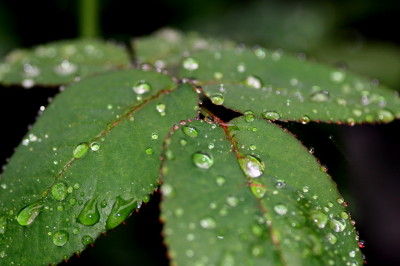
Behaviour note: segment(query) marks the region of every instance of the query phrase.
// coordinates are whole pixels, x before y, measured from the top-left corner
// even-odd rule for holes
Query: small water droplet
[[[40,213],[43,206],[43,203],[39,201],[26,206],[20,211],[17,217],[17,222],[22,226],[26,226],[31,224]]]
[[[175,193],[174,192],[173,186],[168,183],[164,183],[163,185],[162,183],[161,189],[162,195],[165,197],[169,197],[174,196]]]
[[[194,71],[194,70],[198,69],[199,65],[199,63],[196,59],[189,57],[185,59],[182,64],[185,69],[190,71]]]
[[[314,102],[326,102],[330,99],[329,92],[324,90],[320,90],[322,91],[317,91],[311,94],[310,96],[310,100]]]
[[[90,144],[90,149],[93,151],[98,151],[100,148],[100,144],[96,142],[94,142]]]
[[[274,206],[274,210],[277,214],[281,215],[285,215],[287,212],[287,208],[286,206],[282,204],[279,204]]]
[[[308,186],[304,186],[303,189],[304,194],[305,193],[309,192],[309,187]]]
[[[184,126],[182,129],[182,130],[184,133],[186,135],[192,138],[196,138],[199,134],[198,130],[194,127],[192,126]]]
[[[166,114],[165,109],[166,111],[166,105],[161,103],[160,103],[156,105],[156,109],[158,113],[159,112],[161,116],[165,116]]]
[[[253,194],[257,199],[262,199],[267,191],[266,187],[260,182],[254,181],[251,184],[250,182],[250,187]]]
[[[100,204],[101,208],[103,208],[107,207],[108,204],[106,200],[102,200]]]
[[[32,79],[25,79],[23,80],[21,86],[22,84],[23,88],[27,89],[31,88],[35,85],[35,81]]]
[[[329,224],[330,228],[334,230],[336,232],[340,232],[344,231],[345,227],[346,229],[346,224],[344,220],[340,219],[331,219],[329,222]]]
[[[330,73],[330,78],[332,82],[339,83],[343,82],[345,78],[345,73],[340,71],[335,71]]]
[[[279,113],[278,113],[274,111],[266,111],[262,113],[262,116],[266,119],[271,120],[275,121],[273,120],[278,120],[280,117]]]
[[[132,89],[133,91],[138,94],[141,95],[145,93],[150,91],[152,88],[150,84],[143,80],[142,80],[138,82],[132,87]]]
[[[1,217],[0,215],[0,234],[3,235],[5,234],[7,226],[7,217],[6,215],[2,215]]]
[[[300,122],[303,124],[308,124],[310,122],[310,118],[307,116],[305,115],[300,118]]]
[[[158,134],[156,133],[152,133],[151,137],[153,140],[157,140],[158,138]]]
[[[240,73],[241,73],[245,72],[246,68],[244,63],[239,63],[237,67],[237,71]]]
[[[220,176],[219,175],[216,179],[216,182],[218,186],[223,186],[225,184],[226,180],[224,177]]]
[[[95,224],[99,221],[100,217],[100,214],[97,207],[97,200],[95,199],[91,199],[86,202],[82,210],[78,216],[76,221],[84,225],[91,226]]]
[[[65,76],[70,75],[77,71],[77,65],[74,64],[67,60],[63,60],[62,62],[54,67],[54,71],[58,74],[62,76]]]
[[[348,213],[346,212],[341,212],[340,214],[341,218],[346,219],[350,218],[349,217]]]
[[[349,252],[349,257],[354,258],[356,256],[356,252],[357,251],[353,250]]]
[[[244,112],[244,117],[246,122],[253,122],[255,118],[254,114],[255,113],[249,110]]]
[[[87,245],[95,243],[94,242],[94,241],[92,237],[88,235],[86,235],[82,237],[81,241],[83,245]]]
[[[133,198],[129,200],[125,200],[120,197],[117,197],[108,218],[106,222],[106,230],[110,230],[114,228],[123,222],[130,214],[134,209],[138,207],[138,203],[136,199]]]
[[[214,74],[214,78],[217,80],[221,80],[223,77],[223,73],[219,72],[215,72]]]
[[[204,169],[208,169],[213,165],[214,161],[211,155],[207,154],[208,153],[196,152],[198,153],[194,153],[192,157],[193,163],[199,168]]]
[[[333,245],[334,244],[337,242],[337,238],[334,234],[330,233],[329,232],[326,236],[327,241],[331,244]]]
[[[85,142],[83,143],[81,143],[76,146],[73,151],[73,157],[76,158],[80,158],[85,155],[89,148],[89,144]]]
[[[254,52],[256,56],[260,59],[264,59],[266,56],[266,50],[263,48],[259,47],[255,49]]]
[[[386,123],[392,122],[395,118],[394,114],[390,110],[384,109],[382,109],[378,111],[377,114],[379,121]]]
[[[325,228],[326,225],[328,221],[328,219],[327,215],[322,212],[317,210],[314,210],[310,212],[310,217],[312,221],[316,224],[318,228]]]
[[[246,176],[254,178],[258,177],[262,175],[264,170],[264,163],[254,156],[250,155],[237,159],[242,169],[246,175]]]
[[[64,200],[67,195],[67,185],[63,182],[59,182],[54,185],[53,186],[51,190],[52,194],[55,199],[60,201]]]
[[[219,93],[216,93],[212,95],[211,98],[212,103],[216,105],[222,105],[224,103],[224,99],[223,95]]]
[[[232,207],[236,207],[238,205],[239,201],[236,197],[232,196],[228,196],[226,199],[226,201],[228,204],[229,205]]]
[[[65,245],[68,241],[69,240],[69,236],[68,232],[67,232],[63,230],[60,230],[53,233],[53,235],[52,240],[54,245],[61,247]]]
[[[285,187],[286,185],[286,183],[284,181],[278,180],[275,185],[276,188],[281,189]]]
[[[154,152],[152,148],[147,148],[145,151],[146,154],[148,155],[152,155]]]
[[[265,254],[265,250],[263,246],[261,245],[255,244],[257,245],[253,245],[252,249],[251,247],[251,252],[253,256],[258,257],[260,257],[264,255]]]
[[[244,84],[250,87],[257,88],[255,89],[260,89],[262,87],[262,83],[261,79],[255,76],[248,76],[245,80]]]
[[[205,229],[212,229],[216,228],[217,225],[215,219],[211,217],[206,217],[200,220],[200,226]]]

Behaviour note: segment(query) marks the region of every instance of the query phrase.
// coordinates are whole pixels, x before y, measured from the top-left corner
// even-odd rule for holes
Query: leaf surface
[[[20,84],[26,88],[29,88],[37,84],[44,85],[60,85],[70,83],[79,78],[84,78],[94,74],[109,71],[116,68],[125,68],[129,66],[130,62],[129,55],[125,49],[114,44],[96,40],[82,40],[71,40],[55,42],[24,50],[16,50],[7,55],[4,61],[0,65],[0,83],[9,85],[12,84]]]
[[[355,231],[335,185],[314,158],[300,143],[278,126],[266,121],[257,119],[249,123],[242,117],[234,120],[227,126],[196,121],[189,123],[173,133],[168,143],[166,153],[177,155],[163,165],[163,184],[161,190],[163,194],[162,211],[162,218],[165,222],[164,232],[172,260],[178,265],[185,265],[191,263],[198,265],[319,265],[326,264],[345,265],[351,263],[362,264],[361,253],[357,245]],[[193,138],[184,133],[187,126],[195,128],[198,132],[198,136]]]
[[[47,108],[23,141],[10,161],[0,181],[0,239],[1,265],[45,265],[59,262],[70,257],[74,252],[80,252],[102,233],[114,228],[126,219],[132,211],[139,208],[142,201],[146,202],[157,186],[163,140],[173,125],[181,120],[197,117],[197,96],[192,87],[186,84],[177,87],[168,76],[152,72],[145,72],[138,70],[131,70],[110,73],[76,83],[66,88]]]
[[[381,85],[374,84],[351,73],[325,66],[305,61],[285,54],[281,51],[270,51],[262,48],[258,48],[252,51],[246,49],[226,50],[215,52],[201,52],[191,55],[192,64],[188,66],[183,59],[181,71],[181,77],[196,78],[203,87],[204,92],[211,97],[218,95],[223,98],[222,102],[224,106],[239,112],[252,111],[258,116],[273,120],[309,122],[310,121],[320,121],[352,124],[366,122],[390,122],[400,115],[400,99],[398,93],[388,89]]]

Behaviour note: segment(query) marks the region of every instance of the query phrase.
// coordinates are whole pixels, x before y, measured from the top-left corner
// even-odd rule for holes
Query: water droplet
[[[77,222],[78,222],[84,225],[90,226],[95,224],[98,222],[100,218],[100,214],[97,207],[97,201],[96,199],[92,199],[87,201],[77,218]]]
[[[262,85],[261,79],[255,76],[248,76],[245,80],[245,85],[258,89],[259,89],[263,86]]]
[[[309,192],[309,187],[308,186],[304,186],[303,189],[304,194],[305,193]]]
[[[109,216],[106,222],[106,229],[109,230],[114,228],[124,221],[130,214],[134,209],[138,207],[138,203],[136,199],[133,198],[129,200],[125,200],[120,197],[117,197]]]
[[[244,63],[239,63],[237,67],[237,71],[240,73],[241,73],[245,72],[246,68]]]
[[[281,215],[285,215],[287,212],[287,208],[286,206],[282,204],[279,204],[274,206],[274,210],[277,214]]]
[[[143,80],[142,80],[138,82],[132,87],[132,88],[134,92],[140,95],[150,91],[152,88],[150,84]]]
[[[310,118],[309,117],[305,115],[306,116],[302,116],[300,119],[300,122],[303,124],[308,124],[310,122]]]
[[[328,221],[328,219],[327,215],[322,212],[317,210],[314,210],[310,212],[310,217],[312,221],[316,224],[318,228],[325,228],[326,225]]]
[[[338,204],[343,204],[344,203],[344,199],[343,198],[339,198],[336,200]]]
[[[276,188],[281,189],[285,187],[286,185],[286,183],[284,181],[278,180],[275,185]]]
[[[251,190],[254,196],[258,199],[262,199],[267,191],[266,187],[260,182],[254,181],[250,184],[250,186]]]
[[[161,116],[165,116],[166,114],[165,109],[166,111],[166,105],[161,103],[160,103],[156,105],[156,109],[158,113],[159,112]]]
[[[213,104],[218,105],[222,105],[224,102],[224,98],[222,94],[218,93],[215,93],[217,94],[213,94],[211,97],[211,100]]]
[[[386,123],[392,122],[395,118],[394,114],[389,110],[385,109],[382,109],[378,111],[377,114],[379,121]]]
[[[71,206],[74,206],[76,204],[77,200],[74,198],[72,198],[72,200],[71,198],[69,202]]]
[[[239,201],[236,197],[232,196],[228,196],[226,199],[226,201],[228,204],[229,205],[232,207],[236,207],[239,202]]]
[[[7,255],[5,251],[4,250],[0,252],[0,258],[5,258]]]
[[[340,232],[344,231],[344,230],[346,226],[346,224],[344,220],[340,219],[331,219],[329,222],[329,224],[330,228],[334,230],[336,232]]]
[[[148,155],[152,155],[154,152],[152,148],[147,148],[145,151],[146,154]]]
[[[32,88],[35,84],[35,81],[32,79],[24,79],[22,82],[22,86],[26,89]]]
[[[327,102],[329,99],[330,98],[329,93],[328,91],[323,90],[321,91],[317,91],[311,94],[310,99],[311,101],[316,102]]]
[[[61,247],[65,245],[69,239],[69,233],[63,230],[60,230],[53,233],[53,235],[52,240],[54,245]]]
[[[205,229],[212,229],[216,228],[217,225],[215,219],[211,217],[206,217],[200,220],[200,226]]]
[[[257,149],[256,145],[253,144],[249,146],[250,150],[254,151],[255,150]]]
[[[208,153],[196,152],[198,153],[194,153],[192,157],[193,163],[199,168],[204,169],[208,169],[213,165],[214,161],[211,155],[207,154]]]
[[[43,203],[41,202],[35,202],[23,208],[19,213],[17,217],[17,222],[22,226],[26,226],[31,224],[39,214],[40,213],[43,206]]]
[[[151,137],[153,140],[157,140],[158,138],[158,134],[156,133],[152,133]]]
[[[67,195],[67,185],[63,182],[58,182],[53,186],[51,191],[53,196],[55,199],[60,201],[64,200]]]
[[[346,219],[350,218],[349,217],[348,213],[346,212],[341,212],[340,214],[341,218]]]
[[[281,117],[280,116],[277,112],[273,111],[266,111],[262,113],[262,115],[265,119],[272,120],[277,120]]]
[[[326,236],[327,241],[331,244],[335,244],[337,242],[337,238],[334,234],[330,233],[329,232]]]
[[[194,71],[194,70],[198,69],[199,65],[199,63],[196,59],[189,57],[185,59],[182,64],[185,69],[190,71]]]
[[[98,151],[100,148],[100,144],[96,142],[94,142],[90,144],[90,149],[93,151]]]
[[[216,181],[217,185],[221,186],[225,184],[226,180],[224,177],[220,176],[219,175],[216,179]]]
[[[24,67],[24,76],[28,78],[33,77],[35,77],[39,75],[41,71],[40,70],[37,66],[34,66],[30,64],[24,64],[23,69]]]
[[[259,47],[255,49],[254,52],[256,56],[260,59],[264,59],[266,55],[266,50],[263,48]]]
[[[191,126],[184,126],[182,129],[185,135],[186,135],[192,138],[196,138],[197,137],[199,133],[197,129],[195,127]]]
[[[343,82],[345,78],[345,73],[340,71],[335,71],[330,73],[330,78],[332,82],[339,83]]]
[[[357,251],[353,250],[349,252],[349,257],[354,258],[356,256],[356,252]]]
[[[81,143],[76,146],[73,151],[73,157],[76,158],[80,158],[85,155],[89,148],[89,144],[85,142],[83,143]]]
[[[162,195],[165,197],[170,197],[174,195],[174,190],[172,186],[168,183],[164,183],[163,185],[162,183],[161,189]]]
[[[103,208],[107,207],[108,204],[106,200],[102,200],[100,204],[101,208]]]
[[[7,217],[6,215],[2,215],[1,217],[0,215],[0,234],[2,235],[6,232],[7,224]]]
[[[253,122],[255,118],[254,113],[251,111],[249,110],[244,112],[244,117],[246,122]]]
[[[254,178],[258,177],[262,175],[264,170],[264,163],[254,156],[250,155],[245,156],[247,157],[239,158],[238,161],[239,163],[246,176]]]
[[[69,61],[67,60],[63,60],[61,63],[54,67],[54,71],[58,74],[62,76],[66,76],[72,74],[77,71],[77,66]]]
[[[263,246],[261,245],[256,245],[258,244],[254,245],[251,249],[251,251],[252,255],[256,257],[260,257],[264,255],[265,254],[265,250]]]
[[[94,241],[92,237],[88,235],[86,235],[82,237],[81,241],[83,245],[87,245],[95,243],[94,242]]]
[[[215,72],[214,74],[214,78],[217,80],[221,80],[223,77],[223,73],[219,72]]]

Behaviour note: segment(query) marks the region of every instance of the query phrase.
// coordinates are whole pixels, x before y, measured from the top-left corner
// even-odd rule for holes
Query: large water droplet
[[[378,119],[382,122],[387,123],[392,122],[395,118],[394,114],[389,110],[385,109],[382,109],[377,112]]]
[[[7,224],[7,217],[6,215],[2,215],[1,217],[0,215],[0,234],[2,235],[6,232]]]
[[[207,154],[208,153],[196,152],[198,153],[194,153],[192,157],[193,163],[199,168],[204,169],[208,169],[213,165],[214,161],[211,155]]]
[[[60,201],[64,200],[67,195],[67,185],[63,182],[58,182],[53,186],[51,191],[53,196],[55,199]]]
[[[200,220],[200,226],[205,229],[212,229],[216,228],[217,225],[215,219],[211,217],[206,217]]]
[[[285,215],[287,212],[287,208],[286,206],[282,204],[279,204],[274,206],[274,210],[277,214],[281,215]]]
[[[63,230],[60,230],[53,233],[53,235],[52,240],[54,245],[61,247],[65,245],[69,239],[69,233]]]
[[[100,214],[98,210],[97,204],[97,200],[95,199],[90,199],[92,200],[87,201],[77,218],[77,222],[81,223],[81,224],[89,226],[96,224],[98,222],[100,218]]]
[[[251,190],[254,196],[259,199],[263,198],[267,190],[266,188],[261,182],[253,181],[250,185]]]
[[[254,178],[258,177],[262,175],[264,170],[264,163],[254,156],[250,155],[245,156],[247,157],[239,158],[238,161],[239,163],[246,176]]]
[[[196,59],[189,57],[185,59],[182,64],[185,69],[190,71],[194,71],[194,70],[198,69],[199,65],[199,63]]]
[[[17,221],[20,225],[25,226],[30,225],[40,213],[43,206],[43,203],[39,201],[31,204],[23,208],[19,213],[17,217]]]
[[[265,118],[269,120],[278,120],[280,117],[279,113],[278,113],[274,111],[266,111],[262,113],[262,116]]]
[[[138,203],[136,199],[133,198],[128,200],[125,200],[118,196],[113,206],[109,216],[106,222],[106,229],[109,230],[114,228],[123,222],[130,214],[134,209],[138,207]]]
[[[190,137],[195,138],[197,137],[199,133],[197,129],[195,127],[191,126],[184,126],[182,129],[182,130],[184,133],[186,135]]]
[[[212,95],[211,98],[212,103],[216,105],[222,105],[224,103],[224,99],[223,95],[219,93],[216,93]]]
[[[140,95],[145,93],[151,90],[152,88],[150,84],[143,80],[142,80],[138,82],[132,88],[134,92]]]
[[[311,94],[310,96],[310,100],[314,102],[327,102],[329,99],[330,98],[329,93],[328,91],[323,90],[321,91],[317,91]]]
[[[330,228],[334,230],[336,232],[340,232],[344,231],[345,227],[346,229],[346,224],[344,220],[340,219],[331,219],[329,222],[329,224]]]
[[[255,76],[248,76],[245,80],[245,85],[258,89],[260,89],[262,87],[262,83],[261,79]]]
[[[322,228],[321,229],[325,227],[328,221],[328,219],[327,215],[320,211],[316,210],[310,212],[310,217],[312,221],[316,224],[318,228]]]
[[[73,151],[73,157],[76,158],[80,158],[85,155],[89,148],[89,144],[85,142],[83,143],[81,143],[76,146]]]

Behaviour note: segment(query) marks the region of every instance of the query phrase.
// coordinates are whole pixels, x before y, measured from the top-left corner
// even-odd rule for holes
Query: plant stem
[[[91,37],[97,37],[99,34],[99,5],[98,0],[79,0],[79,23],[80,37],[86,38]]]

